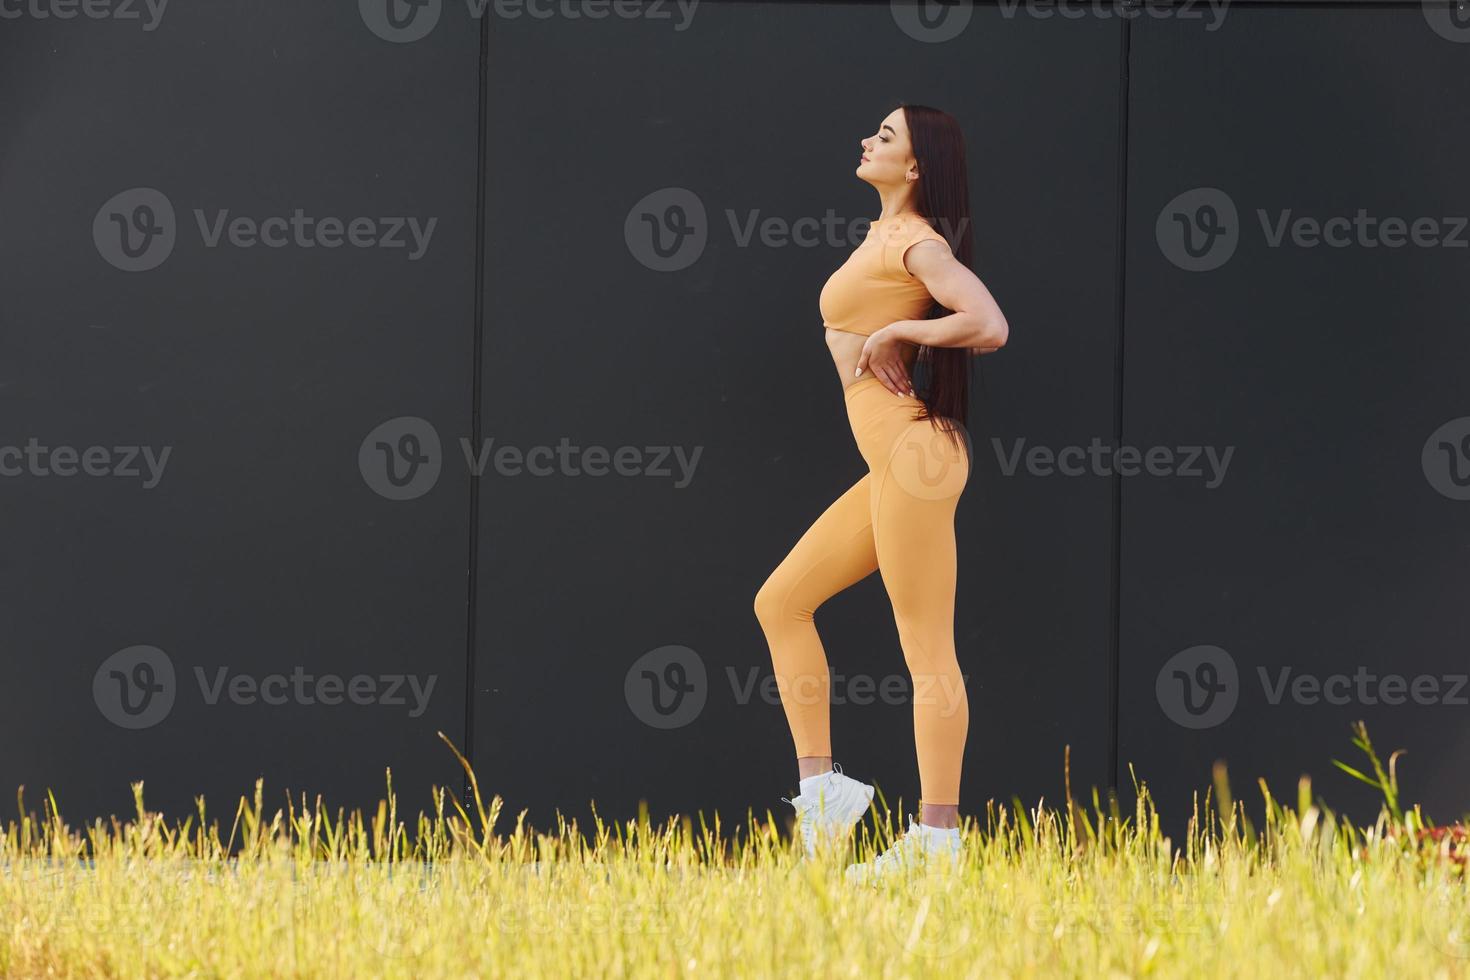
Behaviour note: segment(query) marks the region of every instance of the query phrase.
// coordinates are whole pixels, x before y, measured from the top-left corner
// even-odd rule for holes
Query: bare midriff
[[[874,375],[870,369],[865,369],[860,376],[854,374],[867,336],[849,331],[825,328],[825,339],[831,353],[843,388]],[[913,365],[918,353],[918,345],[903,342],[900,346],[900,356],[905,366],[906,374],[911,382],[913,377]]]

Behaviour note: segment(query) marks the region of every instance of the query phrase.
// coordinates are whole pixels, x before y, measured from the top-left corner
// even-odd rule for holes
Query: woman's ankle
[[[808,756],[798,758],[799,779],[805,779],[812,776],[821,775],[831,771],[833,767],[832,756]]]
[[[919,817],[917,821],[920,825],[931,828],[945,830],[957,829],[959,825],[959,808],[957,804],[929,804],[921,801]]]

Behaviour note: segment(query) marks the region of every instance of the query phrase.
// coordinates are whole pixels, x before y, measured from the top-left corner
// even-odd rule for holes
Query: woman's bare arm
[[[1008,338],[1008,324],[993,296],[981,280],[940,242],[929,240],[913,245],[905,255],[905,264],[908,271],[924,284],[931,296],[942,306],[955,312],[933,319],[899,321],[889,326],[897,338],[910,343],[932,347],[968,347],[974,355],[993,352],[1004,346]]]

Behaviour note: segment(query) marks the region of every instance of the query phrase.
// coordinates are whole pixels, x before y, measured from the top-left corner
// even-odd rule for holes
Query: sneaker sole
[[[962,854],[937,852],[918,860],[880,871],[875,868],[873,860],[849,866],[845,872],[845,879],[852,884],[875,885],[883,881],[912,881],[923,877],[958,873],[962,862]]]

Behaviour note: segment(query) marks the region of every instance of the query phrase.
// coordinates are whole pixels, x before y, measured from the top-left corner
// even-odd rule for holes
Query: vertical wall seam
[[[476,109],[477,149],[475,172],[475,204],[474,287],[472,355],[471,446],[479,447],[482,440],[482,408],[484,329],[486,206],[486,128],[488,89],[488,52],[489,16],[480,16],[479,21],[479,38]],[[467,569],[466,645],[464,732],[462,752],[473,767],[475,760],[474,725],[476,698],[476,651],[477,645],[480,494],[480,477],[472,467],[469,476],[470,500]],[[465,774],[462,786],[463,797],[468,799],[471,792],[469,775]]]
[[[1132,17],[1122,20],[1120,40],[1119,110],[1116,263],[1116,321],[1114,367],[1113,442],[1115,450],[1122,445],[1124,365],[1124,339],[1126,304],[1126,250],[1127,244],[1130,70]],[[1120,658],[1122,479],[1116,467],[1112,476],[1110,632],[1108,656],[1108,717],[1109,731],[1108,776],[1110,788],[1115,791],[1120,781]]]

